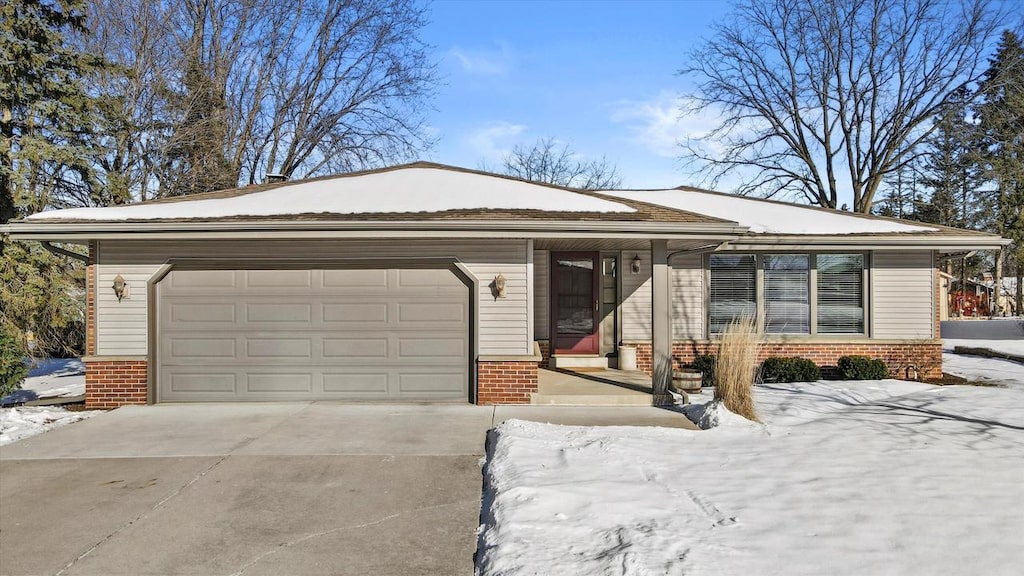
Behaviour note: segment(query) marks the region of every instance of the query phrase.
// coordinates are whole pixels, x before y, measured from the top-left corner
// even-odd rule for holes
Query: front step
[[[614,395],[610,394],[600,394],[590,395],[580,394],[576,395],[564,394],[552,394],[532,393],[531,398],[531,405],[586,406],[652,406],[653,400],[652,395],[639,393]]]
[[[557,354],[551,356],[549,363],[550,367],[554,368],[575,370],[580,369],[607,370],[609,368],[607,356],[589,355],[571,355]]]

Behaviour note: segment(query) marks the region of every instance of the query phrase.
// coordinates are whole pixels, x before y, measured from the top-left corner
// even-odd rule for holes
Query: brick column
[[[96,354],[96,303],[97,299],[96,290],[96,263],[95,259],[96,251],[96,246],[95,242],[90,242],[88,250],[89,254],[89,258],[86,268],[86,334],[85,355],[92,356]]]
[[[537,361],[479,361],[477,372],[477,404],[482,405],[507,404],[530,404],[531,394],[537,392],[538,387],[537,378]]]
[[[550,358],[550,340],[538,340],[537,343],[542,359],[539,364],[539,367],[545,368],[549,368]]]
[[[148,363],[146,359],[135,357],[84,357],[85,369],[86,404],[87,408],[106,409],[133,404],[147,404]]]

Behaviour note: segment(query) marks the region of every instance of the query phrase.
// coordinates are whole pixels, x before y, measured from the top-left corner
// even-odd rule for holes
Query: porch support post
[[[667,240],[651,240],[652,271],[652,306],[651,315],[652,337],[652,391],[655,399],[667,394],[672,376],[672,345],[670,291],[670,272],[668,264]]]

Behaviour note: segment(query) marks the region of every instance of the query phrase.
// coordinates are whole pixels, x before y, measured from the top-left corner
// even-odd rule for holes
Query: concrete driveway
[[[248,574],[473,574],[481,492],[480,462],[488,429],[510,417],[561,423],[688,426],[680,414],[651,408],[500,407],[413,405],[352,405],[329,403],[210,404],[127,407],[0,448],[0,574]]]

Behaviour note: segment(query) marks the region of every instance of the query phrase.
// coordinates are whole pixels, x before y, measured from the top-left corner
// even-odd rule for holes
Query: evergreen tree
[[[96,188],[89,140],[94,102],[83,88],[82,78],[101,66],[101,60],[69,47],[66,36],[86,30],[84,19],[85,0],[7,0],[0,3],[0,121],[0,223],[52,206],[65,206],[71,197],[93,198]],[[5,239],[0,246],[0,322],[12,326],[18,334],[34,333],[41,352],[72,352],[80,346],[83,333],[82,264],[56,257],[37,245],[17,244]]]
[[[976,200],[981,179],[977,165],[975,151],[978,145],[978,129],[967,119],[968,105],[973,96],[965,87],[956,92],[936,117],[934,134],[928,140],[928,148],[923,161],[921,183],[932,192],[930,197],[920,209],[920,220],[931,223],[962,228],[973,228],[976,224]]]
[[[0,222],[51,206],[62,206],[69,195],[89,197],[95,183],[87,136],[91,130],[93,102],[82,87],[82,77],[101,65],[99,59],[68,47],[66,35],[84,30],[85,0],[8,0],[0,4],[0,72],[0,216]]]
[[[995,186],[988,208],[987,226],[990,230],[1013,240],[1014,244],[997,252],[994,274],[996,286],[1000,290],[1007,257],[1020,263],[1024,243],[1024,150],[1024,48],[1016,34],[1005,30],[979,90],[982,98],[977,108],[982,140],[980,163],[987,177]]]

